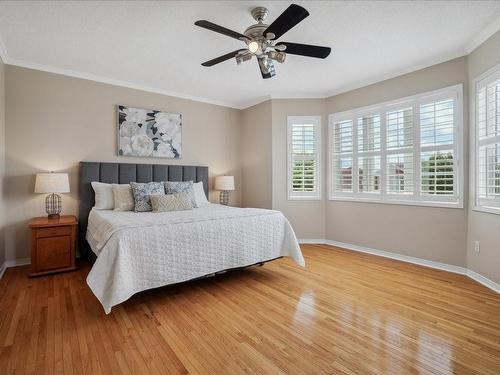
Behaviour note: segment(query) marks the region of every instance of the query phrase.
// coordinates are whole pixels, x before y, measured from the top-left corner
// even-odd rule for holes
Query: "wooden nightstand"
[[[68,271],[76,269],[75,264],[75,250],[77,227],[78,222],[75,216],[71,215],[66,215],[56,219],[49,219],[46,217],[41,217],[33,218],[29,223],[32,233],[31,268],[30,276],[38,276],[57,272]]]

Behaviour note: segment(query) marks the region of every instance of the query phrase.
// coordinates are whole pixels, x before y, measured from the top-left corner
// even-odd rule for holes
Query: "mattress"
[[[106,313],[110,312],[112,307],[125,301],[137,292],[193,279],[228,269],[246,266],[288,255],[300,266],[306,265],[294,232],[288,221],[281,212],[272,210],[227,207],[215,204],[208,204],[192,210],[158,213],[119,212],[110,210],[91,210],[89,217],[86,237],[97,258],[87,278],[87,283],[102,305]]]

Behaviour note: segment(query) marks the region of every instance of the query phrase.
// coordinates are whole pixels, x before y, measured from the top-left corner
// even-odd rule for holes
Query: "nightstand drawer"
[[[72,227],[70,226],[58,226],[60,227],[44,228],[40,228],[36,229],[36,237],[39,238],[45,237],[62,236],[67,235],[65,236],[70,236],[72,233]]]
[[[71,236],[59,236],[57,237],[52,237],[40,238],[36,240],[37,251],[36,258],[37,270],[38,272],[58,268],[70,267],[72,265],[71,252]]]

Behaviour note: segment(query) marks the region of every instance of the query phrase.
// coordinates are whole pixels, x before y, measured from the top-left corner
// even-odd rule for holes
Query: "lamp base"
[[[61,213],[62,209],[62,202],[61,198],[58,194],[52,193],[54,194],[49,194],[46,198],[45,203],[46,213],[48,214],[48,218],[51,219],[59,218],[59,214]]]
[[[229,191],[220,191],[220,196],[219,200],[221,205],[228,205],[229,203]]]

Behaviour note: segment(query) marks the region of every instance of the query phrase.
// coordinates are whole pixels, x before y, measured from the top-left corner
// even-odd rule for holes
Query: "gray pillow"
[[[193,207],[198,207],[195,197],[193,185],[193,181],[174,182],[170,181],[165,181],[164,183],[165,189],[165,193],[168,194],[174,194],[184,192],[188,193],[192,203]]]
[[[156,194],[165,195],[164,184],[160,182],[138,183],[134,182],[130,182],[135,203],[134,212],[146,212],[152,210],[150,199],[150,195]]]

